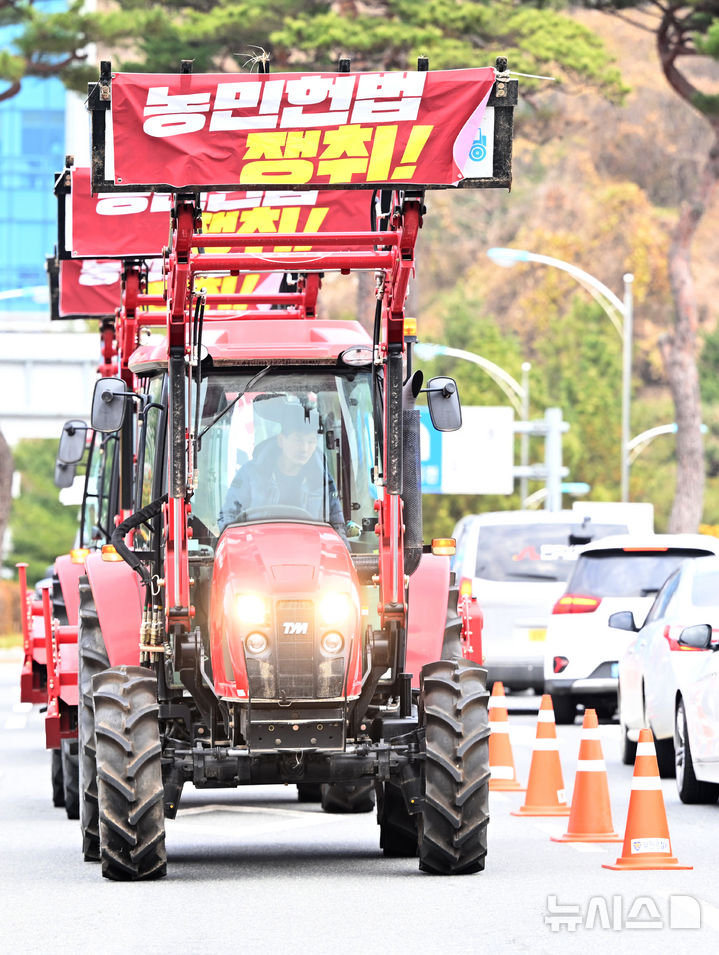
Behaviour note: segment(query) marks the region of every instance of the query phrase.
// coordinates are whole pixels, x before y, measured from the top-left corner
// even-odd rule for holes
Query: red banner
[[[120,261],[102,260],[103,256],[126,257],[158,256],[167,243],[172,195],[150,193],[90,194],[90,170],[85,168],[73,169],[71,219],[68,240],[73,255],[83,256],[83,260],[60,260],[60,317],[70,315],[111,316],[121,303]],[[204,233],[236,233],[249,235],[295,232],[308,232],[308,240],[296,249],[311,250],[310,233],[367,231],[371,229],[371,196],[368,192],[341,190],[315,190],[304,192],[216,192],[201,195]],[[234,294],[274,294],[279,291],[282,273],[203,276],[197,284],[211,295]],[[150,263],[148,291],[149,295],[163,295],[162,263],[159,259]],[[251,246],[254,251],[287,251],[287,246],[259,246],[255,243]],[[226,309],[241,309],[253,306],[228,305]],[[225,248],[213,248],[213,252],[222,253]]]
[[[74,317],[101,317],[114,315],[116,309],[121,303],[121,264],[117,261],[77,260],[59,260],[59,318]]]
[[[214,192],[202,194],[203,231],[207,233],[340,232],[371,231],[371,196],[368,192],[341,190],[313,190],[304,192]],[[89,168],[76,168],[72,174],[72,202],[67,244],[73,256],[94,258],[159,256],[168,241],[173,196],[159,193],[119,193],[91,195]]]
[[[112,158],[106,143],[106,176],[118,184],[170,185],[176,188],[230,185],[258,188],[400,184],[452,185],[468,177],[492,176],[486,167],[492,140],[481,129],[486,103],[496,76],[493,68],[427,72],[279,74],[155,74],[115,73],[112,80]]]

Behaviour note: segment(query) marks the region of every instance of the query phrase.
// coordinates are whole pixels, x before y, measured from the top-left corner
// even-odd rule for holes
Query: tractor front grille
[[[311,699],[315,697],[315,654],[314,605],[312,600],[284,600],[278,602],[276,608],[276,641],[277,689],[278,696],[290,699]]]

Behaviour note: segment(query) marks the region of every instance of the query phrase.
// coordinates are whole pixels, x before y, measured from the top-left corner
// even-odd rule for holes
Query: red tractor
[[[418,399],[425,392],[435,428],[452,431],[462,423],[456,385],[447,377],[424,381],[412,367],[412,335],[405,335],[404,308],[424,206],[424,185],[508,185],[516,83],[493,69],[430,74],[423,62],[415,74],[351,74],[344,63],[337,74],[228,76],[112,74],[108,63],[90,92],[93,127],[93,190],[107,192],[145,189],[173,193],[170,242],[165,255],[166,337],[129,355],[129,376],[99,380],[93,397],[92,428],[136,443],[135,507],[111,536],[121,563],[90,554],[80,596],[79,642],[81,805],[85,858],[101,858],[103,876],[117,880],[153,879],[166,874],[165,817],[175,816],[186,781],[198,788],[294,783],[301,798],[319,795],[326,811],[365,812],[376,799],[381,848],[387,856],[418,856],[421,870],[446,874],[474,873],[485,866],[489,770],[486,671],[464,656],[462,619],[450,581],[447,540],[423,545]],[[216,187],[307,189],[344,185],[366,189],[366,214],[351,232],[248,231],[203,234],[199,193]],[[326,272],[374,271],[377,291],[373,335],[356,322],[317,318],[317,296]],[[285,278],[264,309],[239,315],[207,308],[206,277],[280,272]],[[492,114],[488,170],[472,179],[469,153],[488,101]],[[235,172],[212,167],[212,156],[229,155],[216,140],[201,163],[204,139],[172,138],[201,131],[209,118],[208,135],[230,129]],[[105,179],[106,112],[113,109],[114,176]],[[365,159],[347,158],[365,142]],[[131,173],[127,149],[139,160]]]

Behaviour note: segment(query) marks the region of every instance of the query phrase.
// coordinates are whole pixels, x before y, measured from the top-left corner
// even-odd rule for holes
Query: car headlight
[[[265,622],[268,615],[268,610],[266,601],[260,594],[243,594],[236,597],[235,604],[235,610],[238,620],[245,625],[257,625]]]
[[[352,609],[352,604],[349,595],[343,592],[331,592],[324,595],[321,599],[318,606],[319,617],[322,623],[327,626],[339,626],[345,623],[349,620]]]

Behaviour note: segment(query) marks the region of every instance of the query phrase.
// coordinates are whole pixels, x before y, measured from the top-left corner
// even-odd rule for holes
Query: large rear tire
[[[686,715],[683,702],[680,698],[677,708],[675,719],[675,731],[674,744],[676,767],[676,780],[678,793],[681,801],[686,804],[710,804],[716,802],[719,797],[719,784],[701,781],[697,779],[695,775],[687,727]]]
[[[158,723],[157,680],[152,672],[143,667],[122,666],[106,670],[93,679],[100,841],[103,877],[117,881],[134,881],[160,878],[166,874],[166,859],[161,748]]]
[[[375,801],[374,784],[372,780],[357,780],[359,781],[327,784],[322,784],[321,799],[322,810],[329,813],[345,813],[349,814],[370,812],[374,809]]]
[[[418,839],[416,818],[408,813],[400,787],[390,782],[377,785],[377,820],[380,827],[380,846],[385,856],[395,858],[416,856]]]
[[[425,756],[423,778],[424,805],[418,819],[418,849],[420,869],[434,874],[470,874],[484,869],[487,846],[488,798],[490,772],[488,746],[489,730],[486,670],[474,663],[464,660],[448,660],[426,665],[422,668],[420,698],[420,723],[425,733]]]
[[[62,760],[60,749],[51,749],[51,775],[52,799],[54,807],[61,808],[64,806],[64,790]]]
[[[78,644],[78,682],[79,686],[78,717],[79,801],[79,807],[83,847],[83,856],[86,861],[100,861],[99,825],[98,820],[95,721],[92,693],[92,678],[109,667],[109,659],[100,628],[93,596],[87,577],[82,576],[79,585],[80,602]]]
[[[61,755],[64,795],[64,802],[67,818],[73,820],[79,819],[79,788],[78,743],[77,739],[61,739]]]

